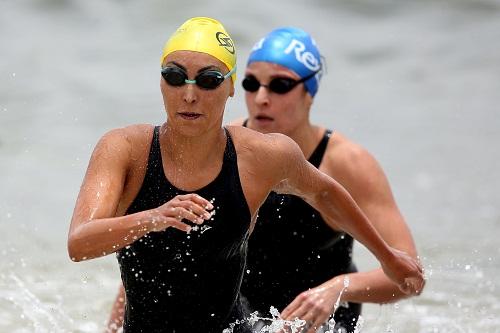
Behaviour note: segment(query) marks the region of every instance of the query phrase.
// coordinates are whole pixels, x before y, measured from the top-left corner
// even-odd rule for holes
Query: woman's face
[[[266,62],[253,62],[246,68],[245,77],[254,76],[262,86],[257,91],[253,92],[245,91],[246,102],[249,115],[248,122],[248,127],[263,133],[279,132],[290,136],[294,131],[309,122],[309,110],[312,103],[312,98],[305,89],[303,83],[297,85],[290,91],[284,94],[279,94],[272,91],[267,87],[273,78],[288,78],[296,80],[301,79],[296,73],[280,65]]]
[[[187,135],[198,135],[214,127],[219,128],[221,126],[226,102],[229,97],[234,95],[234,87],[230,77],[226,79],[215,89],[204,89],[196,84],[183,84],[179,86],[174,86],[166,82],[162,76],[160,85],[169,125]],[[162,65],[163,68],[167,67],[172,67],[186,73],[188,80],[194,80],[196,76],[207,71],[217,71],[224,75],[229,72],[225,64],[214,57],[204,53],[189,51],[175,51],[166,57]]]

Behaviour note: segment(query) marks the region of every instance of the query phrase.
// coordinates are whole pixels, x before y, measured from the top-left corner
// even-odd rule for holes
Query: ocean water
[[[65,0],[0,0],[0,332],[102,332],[120,280],[114,255],[78,264],[70,262],[66,250],[66,238],[73,207],[93,145],[106,130],[134,123],[161,123],[165,118],[159,87],[159,57],[164,41],[177,26],[191,16],[210,16],[220,19],[236,41],[239,52],[239,78],[243,73],[246,56],[253,43],[274,27],[293,24],[309,31],[315,38],[329,65],[313,107],[312,120],[344,133],[370,150],[384,167],[400,207],[411,227],[429,279],[423,295],[391,305],[365,305],[363,315],[365,322],[362,332],[442,333],[447,332],[500,332],[500,181],[497,175],[500,163],[500,0],[389,1],[349,0],[284,1],[219,1],[186,0],[181,3],[171,1]],[[245,116],[243,92],[238,84],[235,97],[227,104],[225,122]],[[355,246],[355,259],[361,271],[377,266],[372,256],[361,246]]]

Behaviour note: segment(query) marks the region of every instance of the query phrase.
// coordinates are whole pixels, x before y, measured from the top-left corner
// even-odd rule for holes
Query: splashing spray
[[[230,324],[228,328],[224,329],[222,333],[233,333],[234,328],[238,325],[247,324],[253,327],[257,322],[262,321],[268,323],[259,330],[258,333],[274,333],[283,332],[286,328],[286,332],[295,333],[302,332],[306,325],[306,321],[296,318],[293,320],[286,320],[282,319],[279,312],[276,308],[271,306],[270,310],[271,318],[263,317],[258,316],[258,312],[251,313],[250,317],[242,319]],[[335,333],[335,325],[334,314],[341,304],[340,300],[343,293],[349,285],[349,278],[345,275],[343,283],[343,287],[334,305],[333,311],[328,323],[328,330],[324,333]],[[355,332],[359,333],[360,326],[358,330],[358,325],[362,325],[362,321],[357,324]]]

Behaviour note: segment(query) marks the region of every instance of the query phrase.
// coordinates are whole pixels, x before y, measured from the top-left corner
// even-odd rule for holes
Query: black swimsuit
[[[352,253],[353,239],[348,235],[331,229],[316,210],[299,197],[292,195],[283,195],[271,192],[265,202],[259,210],[256,226],[250,238],[247,262],[247,272],[244,277],[241,291],[248,301],[251,310],[257,310],[262,314],[269,316],[269,309],[271,305],[282,311],[297,295],[306,290],[317,286],[337,275],[345,273],[355,272],[356,268],[352,261]],[[356,322],[361,310],[361,305],[356,303],[349,303],[349,308],[341,307],[336,311],[335,320],[350,332],[354,330]],[[332,131],[328,130],[310,157],[308,161],[318,169],[321,162]]]
[[[194,192],[209,200],[213,200],[215,215],[200,227],[189,234],[173,228],[160,232],[152,232],[144,236],[117,253],[127,300],[123,331],[128,333],[145,332],[185,333],[194,332],[215,332],[219,333],[233,321],[242,318],[239,290],[244,270],[251,215],[240,183],[236,153],[230,136],[226,129],[227,139],[222,168],[218,176],[209,184]],[[177,195],[189,193],[173,186],[164,175],[159,140],[159,127],[155,127],[146,173],[141,189],[128,210],[129,214],[158,207]]]

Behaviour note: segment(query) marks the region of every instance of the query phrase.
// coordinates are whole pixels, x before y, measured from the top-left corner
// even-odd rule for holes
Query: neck
[[[217,129],[205,132],[195,136],[187,135],[172,127],[167,122],[162,125],[160,132],[160,139],[162,150],[162,155],[164,159],[180,168],[187,170],[202,168],[207,165],[219,161],[219,157],[222,156],[225,148],[226,136],[224,129],[221,127]]]

